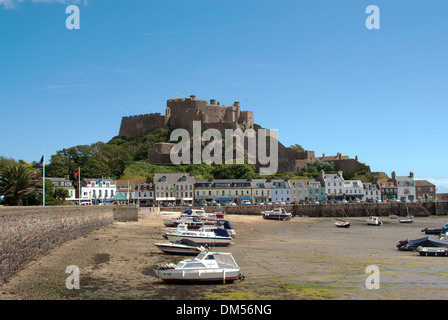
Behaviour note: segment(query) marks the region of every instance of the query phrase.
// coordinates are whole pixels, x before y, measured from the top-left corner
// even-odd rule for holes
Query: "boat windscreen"
[[[190,246],[195,246],[199,247],[200,245],[193,241],[189,239],[183,238],[182,239],[175,241],[177,243]]]
[[[222,268],[238,268],[238,267],[231,255],[223,255],[215,254],[214,257],[217,262],[219,267]]]
[[[216,236],[229,237],[229,235],[226,229],[220,228],[216,228],[213,230]]]

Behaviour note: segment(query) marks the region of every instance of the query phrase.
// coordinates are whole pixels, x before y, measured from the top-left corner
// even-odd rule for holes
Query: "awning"
[[[112,200],[115,201],[126,201],[129,199],[121,193],[117,193],[113,198]]]

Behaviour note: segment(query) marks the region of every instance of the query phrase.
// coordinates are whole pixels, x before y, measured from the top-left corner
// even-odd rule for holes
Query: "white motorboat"
[[[168,227],[176,227],[180,224],[184,224],[188,226],[189,229],[193,229],[202,227],[204,226],[204,222],[199,220],[195,217],[187,216],[180,216],[182,217],[177,217],[163,218],[162,220],[165,226]]]
[[[188,239],[202,245],[217,246],[229,246],[232,242],[232,238],[229,234],[226,229],[219,227],[205,227],[195,230],[190,230],[185,226],[179,225],[179,228],[167,228],[166,230],[167,232],[162,236],[166,239],[172,242],[181,239]]]
[[[374,216],[370,216],[366,221],[368,225],[373,225],[378,226],[382,225],[382,221],[380,221],[378,217]]]
[[[424,247],[420,246],[415,250],[422,256],[448,256],[448,248],[440,247]]]
[[[275,208],[275,209],[268,211],[263,211],[262,214],[263,219],[274,220],[289,220],[292,218],[292,214],[291,213],[287,213],[284,208]]]
[[[240,269],[233,257],[231,253],[223,252],[213,252],[202,252],[194,259],[180,261],[177,265],[164,265],[155,270],[156,275],[161,279],[167,282],[178,283],[205,282],[211,282],[230,283],[238,279],[242,280],[245,277],[240,273]]]
[[[154,245],[160,249],[162,251],[166,253],[178,254],[191,255],[196,255],[201,252],[206,250],[207,249],[203,246],[198,244],[193,241],[186,239],[181,239],[173,242],[165,243],[154,243]]]
[[[204,211],[206,210],[200,209],[187,209],[179,216],[184,217],[194,217],[199,220],[203,221],[204,224],[212,224],[217,223],[215,222],[219,219],[225,218],[223,213],[219,213],[213,212],[215,213],[208,213]]]

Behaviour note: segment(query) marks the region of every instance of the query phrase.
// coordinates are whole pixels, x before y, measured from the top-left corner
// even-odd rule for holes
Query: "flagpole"
[[[43,164],[42,162],[43,168],[43,207],[45,207],[45,150],[43,153]]]
[[[78,169],[78,191],[79,195],[78,193],[79,199],[79,205],[81,205],[81,187],[80,172],[80,166]]]

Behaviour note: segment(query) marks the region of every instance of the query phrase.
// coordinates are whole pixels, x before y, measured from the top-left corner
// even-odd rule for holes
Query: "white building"
[[[362,200],[370,202],[381,200],[381,191],[379,187],[376,183],[363,183],[364,191],[364,198],[360,200]]]
[[[61,188],[67,190],[69,194],[69,197],[65,200],[72,201],[76,199],[76,190],[73,185],[73,181],[69,180],[69,176],[65,176],[64,178],[57,178],[45,177],[47,178],[44,178],[49,180],[53,183],[55,190],[59,188]]]
[[[112,199],[116,193],[116,181],[112,179],[100,178],[96,179],[86,178],[81,179],[81,201],[86,200],[90,200],[92,204],[109,203],[113,203]]]
[[[396,181],[395,182],[397,186],[397,199],[404,202],[407,201],[412,201],[416,200],[416,194],[414,177],[412,172],[410,172],[409,176],[395,176],[395,172],[392,172],[392,179]]]
[[[327,199],[335,199],[340,200],[345,199],[344,194],[345,196],[344,189],[344,183],[343,172],[339,171],[337,174],[331,173],[326,174],[323,170],[320,173],[319,178],[321,185],[325,188],[325,192]]]
[[[344,186],[343,190],[344,196],[347,201],[353,201],[357,199],[362,200],[364,196],[364,188],[363,184],[361,180],[345,180],[343,186]]]

